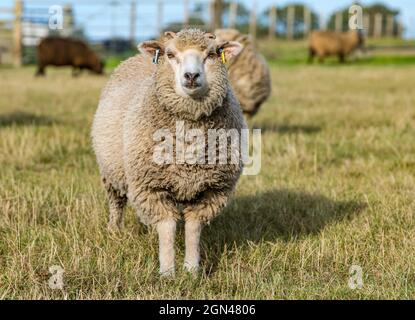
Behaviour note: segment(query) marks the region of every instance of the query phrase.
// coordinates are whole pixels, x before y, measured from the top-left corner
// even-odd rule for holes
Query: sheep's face
[[[200,98],[204,97],[208,92],[213,82],[219,80],[216,78],[224,72],[217,72],[223,68],[223,59],[228,60],[240,53],[242,46],[236,42],[217,42],[214,35],[209,33],[203,33],[199,31],[183,31],[177,35],[171,32],[166,32],[164,41],[151,41],[145,42],[139,45],[140,51],[153,56],[160,55],[160,64],[169,66],[173,74],[174,83],[172,84],[177,94],[183,97]]]
[[[175,79],[175,89],[178,94],[182,96],[203,96],[209,88],[206,73],[210,64],[214,63],[214,60],[217,60],[217,56],[216,52],[209,49],[204,51],[201,51],[196,48],[187,49],[183,51],[178,50],[174,45],[174,43],[172,43],[167,46],[166,51],[167,60],[173,70]]]

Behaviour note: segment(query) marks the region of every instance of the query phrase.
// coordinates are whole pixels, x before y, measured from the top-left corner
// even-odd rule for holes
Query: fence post
[[[114,40],[115,40],[117,32],[117,10],[118,12],[117,7],[120,4],[116,1],[112,1],[108,3],[111,7],[111,49],[114,50],[116,49],[116,44]]]
[[[344,31],[343,30],[343,13],[341,12],[337,12],[335,18],[335,31],[340,32]]]
[[[70,4],[65,4],[63,8],[63,26],[62,35],[65,36],[70,36],[73,34],[74,30],[74,21],[72,5]]]
[[[190,15],[189,14],[189,2],[188,0],[184,0],[184,26],[187,27],[189,26]]]
[[[319,20],[319,29],[325,31],[327,28],[325,17],[324,13],[320,13]]]
[[[295,7],[293,6],[289,6],[287,9],[287,27],[286,25],[287,33],[287,39],[292,40],[294,36],[294,31],[295,13]]]
[[[365,26],[363,26],[367,37],[370,37],[370,16],[368,14],[364,14],[363,19],[363,25]]]
[[[223,0],[211,0],[210,6],[211,22],[211,28],[213,32],[216,29],[222,28],[222,14],[223,4]]]
[[[134,1],[131,2],[130,11],[130,42],[132,47],[136,46],[135,45],[135,38],[136,20],[136,2]]]
[[[394,16],[392,15],[388,15],[387,18],[386,33],[388,37],[392,38],[394,34]]]
[[[229,28],[235,28],[236,26],[237,17],[238,3],[234,0],[230,2],[229,13]]]
[[[15,0],[15,5],[14,14],[15,16],[13,28],[13,62],[14,66],[18,67],[22,65],[22,16],[23,4],[21,0]]]
[[[158,0],[157,3],[157,28],[159,35],[162,35],[163,27],[163,2],[162,0]]]
[[[256,9],[256,0],[253,0],[252,3],[253,6],[251,11],[250,24],[250,34],[254,43],[255,43],[256,39],[257,28]]]
[[[276,33],[277,14],[277,10],[275,5],[274,5],[270,8],[269,15],[269,39],[273,39],[275,37]]]
[[[402,38],[403,34],[403,25],[401,20],[399,19],[397,23],[397,37]]]
[[[377,38],[381,38],[382,36],[382,30],[383,16],[381,13],[377,13],[375,14],[374,31],[374,37]]]
[[[311,13],[310,9],[306,6],[305,5],[303,10],[304,12],[304,38],[308,38],[307,37],[311,29]]]

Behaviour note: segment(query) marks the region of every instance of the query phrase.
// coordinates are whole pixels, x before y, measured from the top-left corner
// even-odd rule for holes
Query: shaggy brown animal
[[[97,74],[103,74],[103,63],[99,58],[87,45],[87,44],[80,40],[69,38],[49,37],[42,40],[39,44],[37,50],[37,61],[38,69],[36,75],[45,75],[45,69],[47,65],[60,66],[73,66],[73,76],[78,75],[81,70],[87,69]]]
[[[347,56],[351,54],[357,49],[363,49],[364,43],[364,39],[363,34],[359,31],[340,32],[324,31],[313,31],[309,37],[309,63],[312,63],[316,54],[319,58],[321,64],[327,56],[338,56],[341,63],[344,63]]]
[[[226,204],[242,171],[242,162],[221,164],[196,163],[192,164],[177,161],[177,139],[182,139],[177,130],[178,126],[185,132],[198,129],[208,139],[208,130],[215,129],[236,130],[239,134],[246,126],[238,103],[234,96],[228,81],[226,68],[221,62],[219,51],[223,49],[228,59],[239,53],[241,46],[237,43],[217,44],[212,35],[192,28],[176,34],[169,32],[163,41],[150,41],[140,44],[139,48],[142,53],[125,61],[115,70],[101,96],[92,131],[93,144],[103,182],[107,192],[110,206],[110,229],[117,229],[121,226],[124,207],[128,200],[133,204],[141,221],[147,224],[156,226],[159,234],[160,256],[160,272],[165,275],[174,271],[174,237],[177,220],[184,218],[186,245],[185,267],[189,270],[197,269],[199,264],[199,241],[202,224],[209,223]],[[154,139],[161,129],[169,131],[176,142],[173,163],[160,163],[154,161],[155,148],[160,144]],[[159,58],[156,65],[151,63],[157,54]],[[216,140],[213,145],[217,151]]]
[[[254,116],[258,111],[260,107],[268,98],[271,92],[271,80],[269,68],[264,58],[256,49],[249,36],[241,34],[238,30],[232,29],[220,29],[215,31],[218,40],[223,41],[237,41],[243,45],[243,50],[239,55],[228,64],[229,77],[236,96],[242,107],[244,114],[250,117]]]

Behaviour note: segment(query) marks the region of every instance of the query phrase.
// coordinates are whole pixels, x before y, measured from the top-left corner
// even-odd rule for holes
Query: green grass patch
[[[407,55],[391,56],[381,55],[369,57],[364,57],[356,61],[356,64],[360,65],[364,65],[387,66],[400,66],[415,65],[415,54],[413,55]]]
[[[107,233],[108,208],[91,145],[90,128],[101,90],[109,77],[85,74],[74,79],[68,69],[50,68],[45,78],[34,78],[34,67],[0,70],[0,227],[0,299],[321,299],[413,299],[415,295],[414,269],[415,261],[415,148],[414,144],[415,112],[415,67],[410,60],[382,57],[341,67],[334,61],[327,64],[331,67],[306,66],[299,46],[295,43],[292,48],[283,48],[279,57],[274,57],[271,66],[273,94],[255,117],[249,121],[249,127],[262,128],[262,169],[258,176],[242,176],[233,199],[224,211],[202,234],[202,272],[193,278],[182,271],[184,252],[183,225],[179,226],[177,238],[177,275],[173,278],[161,278],[158,274],[158,249],[156,233],[138,222],[133,207],[127,210],[124,230],[119,236]],[[64,270],[64,290],[52,290],[48,285],[50,266],[60,265]],[[362,267],[363,286],[359,291],[348,287],[351,265]],[[298,54],[290,58],[290,50]]]

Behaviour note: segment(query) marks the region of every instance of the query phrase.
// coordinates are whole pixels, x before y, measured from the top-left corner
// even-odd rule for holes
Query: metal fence
[[[158,36],[165,29],[180,29],[186,26],[196,26],[211,30],[223,21],[223,26],[239,28],[243,32],[249,32],[254,38],[258,35],[273,38],[277,36],[290,39],[307,37],[309,31],[313,29],[328,29],[340,31],[347,30],[348,13],[340,12],[332,14],[330,19],[323,15],[315,13],[311,8],[304,5],[289,5],[282,7],[271,6],[266,12],[257,12],[256,1],[183,0],[132,0],[128,1],[106,0],[92,0],[88,1],[72,0],[14,0],[8,8],[0,7],[0,63],[12,63],[16,65],[33,62],[35,48],[41,39],[51,34],[57,34],[61,36],[73,36],[83,38],[105,50],[124,51],[141,40]],[[403,27],[396,16],[376,13],[364,16],[364,27],[368,36],[375,37],[390,36],[401,36]],[[62,6],[63,28],[55,30],[50,28],[50,22],[52,18],[51,6],[57,4]],[[214,14],[220,3],[220,16]],[[277,4],[282,2],[277,0]]]

